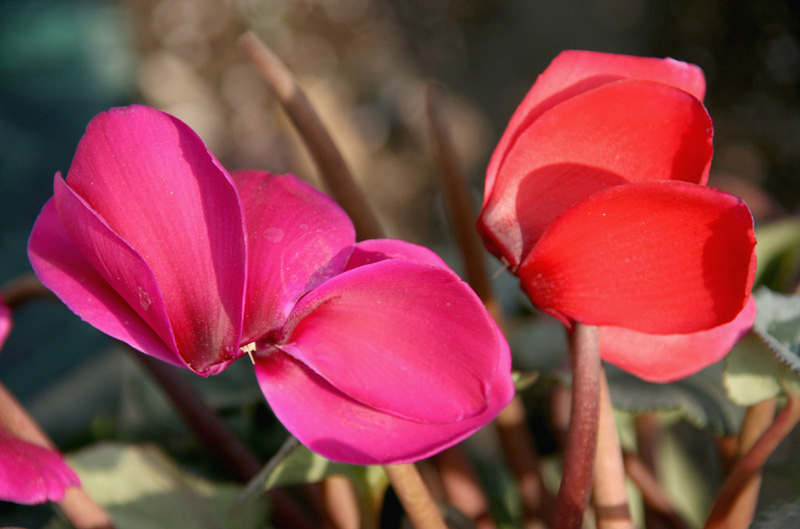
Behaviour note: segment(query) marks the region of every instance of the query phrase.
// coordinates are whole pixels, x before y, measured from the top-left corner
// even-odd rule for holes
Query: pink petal
[[[498,360],[504,346],[494,323],[473,291],[450,270],[401,259],[393,259],[353,269],[325,283],[302,298],[291,315],[281,336],[275,336],[275,343],[279,348],[302,362],[343,393],[366,405],[398,416],[431,423],[450,423],[481,414],[486,410]]]
[[[132,306],[114,290],[81,253],[65,231],[55,206],[55,202],[52,198],[45,205],[35,223],[28,244],[28,255],[35,272],[44,285],[53,292],[74,312],[93,326],[145,353],[177,366],[185,366],[184,362],[177,355],[138,314],[132,307],[142,308],[138,298]]]
[[[248,277],[247,281],[245,319],[242,343],[248,343],[261,338],[284,322],[299,297],[342,271],[355,241],[355,232],[349,217],[331,198],[291,175],[275,175],[262,171],[239,171],[233,173],[245,214],[248,237]]]
[[[490,195],[498,169],[510,147],[527,126],[552,107],[580,94],[608,83],[623,79],[651,80],[673,86],[689,93],[699,100],[703,100],[706,86],[703,73],[699,67],[669,58],[664,59],[636,57],[596,52],[571,50],[560,53],[538,78],[513,115],[491,158],[487,173],[485,200]]]
[[[0,349],[1,349],[7,337],[10,332],[12,324],[11,316],[11,312],[9,308],[2,304],[3,302],[2,296],[0,296]]]
[[[676,179],[705,184],[712,155],[712,130],[711,121],[702,103],[690,94],[670,86],[650,81],[624,80],[610,83],[572,98],[549,110],[522,131],[500,166],[493,186],[488,194],[480,219],[481,231],[512,265],[519,264],[553,219],[574,204],[601,189],[627,182]]]
[[[426,247],[400,240],[390,239],[375,239],[362,241],[357,244],[347,263],[347,270],[368,264],[389,259],[407,259],[421,263],[443,268],[449,268],[447,264],[434,252]]]
[[[79,145],[67,178],[68,185],[108,227],[144,259],[160,288],[180,355],[198,372],[207,372],[211,366],[237,356],[243,312],[246,252],[242,211],[233,182],[195,133],[176,118],[147,107],[131,106],[102,113],[93,119]],[[62,214],[63,221],[69,231],[72,221]]]
[[[683,182],[650,182],[618,186],[599,192],[573,207],[556,219],[518,270],[523,288],[537,307],[566,321],[572,320],[594,325],[617,326],[652,334],[681,334],[707,330],[731,321],[742,309],[749,296],[755,269],[755,239],[750,211],[740,199],[717,190]]]
[[[665,383],[685,378],[722,359],[742,336],[751,328],[756,314],[755,303],[751,297],[741,312],[730,322],[708,330],[689,334],[657,335],[643,333],[620,327],[601,327],[600,334],[601,355],[603,359],[638,377],[651,382]]]
[[[24,504],[36,504],[48,501],[58,501],[63,498],[65,489],[71,486],[80,486],[80,481],[73,471],[67,466],[60,454],[50,449],[32,444],[15,437],[0,429],[0,500]]]
[[[505,342],[501,341],[503,348],[489,397],[488,407],[482,413],[468,419],[447,424],[431,424],[409,420],[370,407],[350,398],[337,390],[297,360],[278,352],[271,356],[257,360],[256,375],[265,396],[277,417],[291,433],[312,450],[332,460],[356,464],[389,464],[417,461],[431,456],[459,442],[490,422],[513,397],[514,391],[510,376],[510,356]],[[417,395],[409,390],[407,399]]]

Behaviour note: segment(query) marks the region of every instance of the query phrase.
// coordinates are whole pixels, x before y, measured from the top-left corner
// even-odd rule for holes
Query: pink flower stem
[[[600,373],[600,387],[599,418],[596,456],[594,469],[593,504],[595,509],[596,525],[598,529],[633,529],[632,521],[630,516],[626,484],[626,476],[621,449],[614,417],[612,403],[605,373],[601,368]]]
[[[570,419],[563,459],[562,479],[554,510],[553,525],[554,529],[580,529],[591,492],[593,469],[597,442],[600,378],[599,333],[597,327],[576,323],[574,329],[570,334],[571,363],[572,367],[572,397]]]
[[[362,240],[382,237],[382,229],[356,184],[341,154],[330,135],[287,66],[252,32],[247,32],[239,40],[239,45],[257,70],[270,87],[306,143],[330,192],[342,208],[348,213],[354,224],[358,238]]]
[[[744,457],[757,441],[767,430],[774,419],[776,406],[776,398],[771,398],[751,406],[747,410],[739,437],[738,448],[738,458]],[[734,500],[730,510],[728,529],[747,529],[753,521],[761,484],[761,474],[760,469],[748,482]]]
[[[773,422],[741,459],[737,463],[728,477],[715,501],[708,519],[705,525],[705,529],[721,529],[731,527],[732,514],[739,495],[746,490],[752,479],[757,476],[767,459],[800,420],[800,395],[789,394],[786,405]]]
[[[476,216],[468,187],[444,115],[442,99],[435,85],[430,83],[427,92],[427,111],[432,135],[440,168],[440,173],[451,225],[464,264],[466,280],[483,302],[503,332],[505,325],[503,314],[492,290],[484,259],[485,252],[475,229]],[[516,395],[509,405],[501,411],[495,421],[505,459],[514,475],[521,497],[526,520],[531,522],[536,519],[547,518],[547,506],[552,505],[552,499],[543,484],[539,469],[538,457],[534,450],[532,437],[527,427],[526,412],[521,398]]]
[[[383,465],[393,488],[405,510],[415,529],[448,529],[438,508],[415,465],[411,463],[406,464],[390,465]]]
[[[0,426],[13,435],[27,442],[52,449],[57,449],[52,441],[0,381]],[[64,498],[58,504],[65,516],[76,529],[114,529],[111,519],[105,510],[91,499],[82,489],[71,488],[66,491]]]
[[[646,527],[650,529],[651,527],[660,528],[688,529],[688,525],[676,512],[671,501],[646,462],[642,459],[633,454],[626,453],[623,457],[626,473],[641,492],[645,505],[651,512],[652,516],[648,520]]]

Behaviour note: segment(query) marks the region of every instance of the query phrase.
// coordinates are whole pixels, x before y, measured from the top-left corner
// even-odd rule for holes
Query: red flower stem
[[[393,488],[405,510],[415,529],[448,529],[439,510],[415,465],[411,463],[394,465],[383,465]]]
[[[739,459],[744,457],[762,435],[767,431],[775,416],[777,398],[771,398],[751,406],[747,410],[739,437],[738,450]],[[760,469],[748,482],[734,500],[730,510],[728,529],[747,529],[753,521],[761,485],[761,474]]]
[[[47,298],[56,299],[55,295],[43,285],[33,273],[18,276],[0,287],[0,296],[4,305],[5,305],[13,310],[29,301],[40,298]]]
[[[598,429],[598,409],[600,385],[600,364],[598,331],[597,327],[576,323],[574,329],[569,336],[570,340],[572,375],[572,397],[570,419],[563,459],[563,469],[561,483],[554,510],[553,525],[555,529],[580,529],[591,491],[592,480]]]
[[[427,92],[427,111],[438,162],[451,225],[464,264],[467,283],[474,289],[502,331],[505,331],[504,317],[492,290],[484,259],[484,249],[475,229],[476,217],[468,186],[464,175],[446,123],[440,95],[434,84],[429,84]],[[537,456],[533,447],[533,440],[527,427],[526,412],[521,397],[515,396],[511,403],[501,411],[495,421],[505,459],[514,475],[523,504],[524,514],[527,521],[548,517],[546,510],[553,502],[543,485]]]
[[[628,503],[628,498],[626,486],[626,475],[608,385],[604,371],[600,369],[599,377],[600,381],[599,412],[596,455],[594,470],[593,499],[597,529],[633,529]]]
[[[356,184],[339,150],[306,96],[285,64],[252,32],[247,32],[239,40],[239,45],[257,70],[270,87],[306,143],[330,192],[342,208],[348,213],[354,224],[358,238],[362,240],[382,237],[382,229]]]
[[[643,413],[636,416],[634,420],[636,436],[637,451],[639,458],[639,464],[643,465],[654,481],[657,481],[656,474],[656,453],[662,437],[662,428],[658,418],[652,413]],[[673,526],[670,521],[665,519],[665,515],[654,508],[646,498],[644,498],[644,520],[646,529],[666,529]],[[625,460],[626,470],[630,474],[627,458]]]
[[[247,482],[258,474],[262,466],[257,458],[244,443],[233,434],[228,427],[205,402],[203,398],[181,375],[175,368],[126,346],[126,348],[136,360],[140,362],[165,392],[183,419],[212,456],[238,481]],[[302,529],[310,529],[314,527],[303,511],[290,496],[280,490],[274,489],[266,493],[272,502],[272,522],[278,527],[290,527]]]
[[[633,454],[625,453],[623,457],[626,473],[641,492],[646,506],[653,511],[659,527],[670,527],[676,529],[688,529],[688,525],[676,512],[671,501],[653,473],[647,462]],[[650,522],[646,528],[651,529]]]
[[[786,405],[769,427],[738,462],[728,477],[715,501],[704,529],[726,529],[731,526],[731,516],[737,499],[753,477],[757,476],[767,459],[800,420],[800,395],[789,394]]]
[[[0,381],[0,426],[13,435],[27,442],[52,449],[57,449],[52,441],[4,385]],[[76,529],[114,529],[111,519],[104,509],[94,502],[82,489],[72,487],[67,490],[63,499],[58,504],[65,516]]]

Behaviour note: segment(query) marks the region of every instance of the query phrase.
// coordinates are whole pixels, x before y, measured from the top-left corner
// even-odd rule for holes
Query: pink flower
[[[227,172],[186,124],[152,108],[133,106],[102,113],[89,124],[66,179],[55,177],[55,197],[44,206],[29,241],[29,255],[37,276],[75,312],[97,328],[150,355],[205,376],[217,373],[246,352],[252,355],[259,384],[277,417],[305,445],[331,459],[356,463],[390,463],[422,459],[461,440],[489,422],[512,397],[508,346],[474,293],[430,250],[396,240],[355,241],[353,226],[344,212],[328,197],[294,177],[251,171]]]
[[[570,50],[559,55],[543,73],[515,112],[491,159],[487,173],[484,202],[478,228],[488,249],[508,264],[535,305],[570,325],[576,321],[600,326],[601,357],[644,379],[663,382],[685,377],[720,359],[752,324],[756,310],[749,300],[755,266],[753,222],[747,206],[737,198],[706,186],[712,153],[712,123],[702,103],[706,83],[698,67],[669,59],[652,59]]]
[[[60,454],[53,450],[27,442],[11,434],[3,422],[6,414],[0,409],[0,500],[24,504],[36,504],[48,501],[58,501],[62,499],[66,488],[80,485],[79,479],[66,464]],[[11,319],[10,310],[2,304],[2,298],[0,298],[0,350],[11,329]]]

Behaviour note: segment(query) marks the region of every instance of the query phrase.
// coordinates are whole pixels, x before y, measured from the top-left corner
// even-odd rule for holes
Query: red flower
[[[478,226],[487,248],[519,275],[522,287],[537,307],[570,325],[576,321],[601,326],[601,354],[604,359],[649,381],[667,381],[688,376],[722,357],[752,323],[755,311],[749,299],[755,267],[753,219],[746,205],[737,198],[706,186],[712,153],[712,123],[701,101],[706,89],[702,72],[695,66],[668,59],[641,58],[571,50],[560,54],[540,77],[517,110],[492,157],[487,174],[484,203]]]

